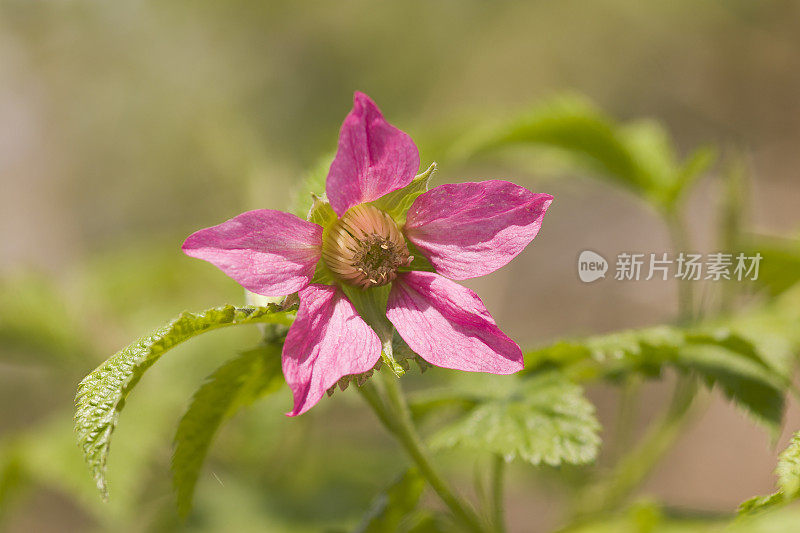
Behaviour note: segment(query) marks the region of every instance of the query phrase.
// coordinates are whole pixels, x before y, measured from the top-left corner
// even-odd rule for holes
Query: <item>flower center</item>
[[[387,214],[372,206],[361,204],[348,210],[326,233],[322,247],[322,257],[329,269],[342,281],[363,288],[385,285],[395,279],[398,268],[409,265],[413,259],[409,254],[404,238],[393,219]]]

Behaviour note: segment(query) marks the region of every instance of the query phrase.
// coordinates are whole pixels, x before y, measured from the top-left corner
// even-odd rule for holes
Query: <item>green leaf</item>
[[[649,377],[659,376],[664,358],[663,351],[672,352],[685,341],[683,334],[679,329],[668,326],[658,326],[637,330],[626,330],[605,335],[594,336],[581,339],[559,341],[551,345],[525,353],[525,369],[522,374],[536,373],[554,368],[564,371],[575,381],[590,381],[603,378],[612,380],[631,372],[644,374]]]
[[[733,331],[750,341],[765,362],[779,374],[789,379],[796,364],[797,356],[800,352],[800,330],[797,326],[800,322],[800,285],[796,285],[792,288],[785,291],[775,299],[760,307],[739,315],[728,318],[723,323]]]
[[[780,506],[784,501],[783,494],[778,492],[764,496],[757,496],[749,499],[743,502],[739,505],[738,512],[739,515],[747,515],[757,513],[762,511]]]
[[[593,461],[597,454],[600,441],[598,434],[600,426],[595,417],[593,405],[583,396],[582,388],[572,383],[557,373],[548,373],[529,380],[516,381],[516,386],[504,386],[511,389],[508,393],[486,399],[466,414],[436,433],[432,438],[432,446],[437,449],[461,446],[488,453],[501,455],[507,461],[520,458],[533,464],[559,465],[563,463],[584,464]]]
[[[800,520],[800,509],[796,506],[790,506],[768,513],[759,513],[753,516],[748,516],[742,517],[724,530],[727,533],[793,533],[797,531]]]
[[[599,177],[629,189],[658,207],[670,208],[694,179],[713,159],[710,151],[695,152],[685,164],[678,160],[674,147],[666,131],[655,121],[641,121],[629,124],[618,123],[598,109],[583,96],[567,95],[549,100],[523,116],[482,132],[476,133],[455,150],[462,158],[512,147],[531,147],[539,149],[556,149],[566,155],[571,167],[582,167]]]
[[[425,480],[415,468],[410,468],[397,480],[375,499],[362,522],[356,530],[359,533],[373,533],[398,532],[405,518],[415,510],[419,502],[425,487]]]
[[[670,192],[671,196],[668,201],[674,202],[682,193],[690,188],[715,162],[717,158],[717,152],[713,147],[705,146],[697,149],[688,156],[684,161],[677,172],[677,177]]]
[[[261,323],[272,323],[290,325],[294,313],[283,311],[277,306],[250,308],[239,308],[229,305],[222,307],[210,309],[198,314],[185,312],[164,326],[125,348],[110,358],[85,378],[79,385],[76,400],[75,428],[80,446],[102,496],[107,499],[105,472],[111,437],[128,395],[146,371],[167,351],[186,340],[205,332],[225,326]]]
[[[755,281],[759,286],[764,287],[771,296],[778,296],[800,282],[800,239],[774,237],[759,235],[752,235],[745,241],[743,253],[748,257],[753,257],[756,253],[761,254],[758,277]]]
[[[631,156],[637,168],[637,172],[640,176],[646,192],[657,190],[667,190],[673,185],[674,175],[678,167],[676,154],[667,132],[658,122],[651,120],[639,120],[633,123],[616,125],[616,129],[621,138],[626,149]]]
[[[776,469],[778,490],[774,493],[766,496],[758,496],[741,503],[738,511],[741,516],[762,511],[766,509],[783,505],[800,497],[800,432],[795,432],[788,446],[779,456],[778,464]]]
[[[794,499],[800,496],[800,432],[796,432],[793,436],[789,445],[780,455],[776,473],[778,476],[778,486],[787,499]]]
[[[569,94],[544,103],[521,118],[499,126],[471,147],[471,151],[479,153],[517,144],[550,146],[564,150],[577,157],[587,166],[601,175],[618,183],[637,190],[644,189],[646,182],[619,132],[615,129],[613,121],[599,110],[585,98]]]
[[[616,380],[625,375],[634,373],[649,377],[659,376],[665,366],[697,375],[709,386],[718,385],[726,395],[774,433],[779,428],[785,403],[785,392],[791,387],[786,372],[758,350],[757,345],[731,328],[720,326],[704,326],[688,330],[667,326],[663,326],[625,331],[573,341],[564,341],[526,354],[526,373],[535,373],[554,368],[561,369],[574,379],[580,381],[600,379]]]
[[[790,386],[764,364],[735,351],[711,344],[689,345],[680,350],[674,364],[677,368],[696,373],[704,379],[709,387],[717,385],[727,397],[745,409],[759,422],[775,433],[780,430],[785,403],[785,391]]]
[[[223,420],[229,418],[239,409],[270,393],[277,391],[283,383],[281,368],[281,343],[269,343],[245,352],[224,364],[213,373],[195,394],[189,407],[179,423],[175,437],[175,450],[172,460],[173,481],[179,514],[185,518],[191,509],[195,486],[212,441]]]
[[[409,185],[401,189],[389,193],[371,203],[376,207],[392,216],[396,222],[400,225],[405,224],[406,213],[416,199],[418,197],[428,190],[430,181],[437,170],[437,165],[434,161],[426,171],[416,176]]]

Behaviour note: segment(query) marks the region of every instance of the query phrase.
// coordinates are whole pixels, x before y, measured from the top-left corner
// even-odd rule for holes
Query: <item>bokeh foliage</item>
[[[219,429],[200,478],[194,511],[182,526],[175,512],[169,477],[170,442],[209,382],[262,338],[256,327],[213,333],[178,348],[137,386],[113,442],[109,471],[112,499],[101,505],[71,433],[69,405],[77,382],[110,353],[179,312],[243,301],[236,284],[178,255],[179,240],[190,231],[252,207],[283,208],[307,169],[332,148],[343,107],[354,88],[367,89],[419,141],[426,161],[439,160],[448,180],[460,168],[503,168],[537,176],[542,168],[569,175],[592,175],[632,193],[657,212],[675,210],[710,161],[710,151],[686,149],[728,131],[707,126],[735,106],[735,142],[791,133],[791,126],[760,103],[779,99],[799,71],[779,62],[715,59],[704,38],[715,35],[717,46],[760,45],[778,56],[793,48],[792,31],[798,8],[790,2],[707,4],[686,1],[642,10],[622,1],[567,7],[492,5],[479,2],[371,6],[369,18],[357,2],[298,10],[275,2],[102,4],[5,1],[0,6],[3,88],[45,135],[35,141],[34,174],[51,175],[51,181],[24,180],[40,194],[69,197],[70,212],[36,210],[47,230],[42,248],[68,259],[37,271],[5,275],[0,288],[0,336],[5,410],[0,445],[0,520],[11,519],[31,495],[45,494],[44,505],[67,507],[74,526],[104,530],[257,530],[316,531],[331,526],[435,531],[447,525],[418,501],[418,484],[398,451],[372,430],[374,422],[350,392],[341,393],[302,420],[289,424],[282,415],[289,403],[286,388],[239,411]],[[745,249],[764,253],[763,291],[754,291],[753,301],[685,329],[674,324],[530,347],[527,380],[559,373],[580,384],[669,377],[674,370],[715,385],[773,433],[778,428],[797,352],[798,240],[789,236],[744,236]],[[694,101],[692,78],[660,79],[659,88],[633,84],[616,95],[621,78],[649,79],[654,62],[633,52],[612,69],[609,65],[642,42],[660,42],[692,72],[707,70],[708,62],[751,79],[777,79],[768,86],[711,87],[714,99]],[[622,502],[607,516],[579,526],[587,531],[695,530],[733,517],[675,518],[674,510],[646,502],[626,511]],[[463,435],[465,422],[488,398],[466,394],[447,400],[453,411],[435,423]],[[796,514],[790,509],[734,523],[732,531],[786,530]],[[435,370],[422,377],[409,373],[411,388],[461,390],[457,377]],[[589,88],[613,114],[574,93],[547,99],[563,69],[570,84]],[[610,34],[617,34],[606,58],[579,58]],[[639,97],[653,90],[678,95],[690,104]],[[654,108],[672,123],[628,119]],[[432,405],[421,393],[411,405],[419,415]],[[593,467],[578,467],[577,480],[594,479]],[[741,105],[750,91],[759,93],[757,105]],[[553,44],[540,46],[526,37],[534,33]],[[677,144],[664,132],[676,129],[683,134]],[[565,13],[578,22],[565,32]],[[781,504],[793,496],[781,485]],[[786,37],[762,42],[767,33]]]

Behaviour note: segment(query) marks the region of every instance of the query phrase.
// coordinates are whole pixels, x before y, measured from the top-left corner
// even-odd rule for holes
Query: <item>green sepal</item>
[[[323,227],[323,243],[327,236],[328,232],[334,223],[338,220],[338,216],[332,208],[327,200],[312,193],[313,204],[308,214],[308,220],[317,224]],[[311,282],[317,284],[333,285],[335,281],[333,274],[321,258],[317,264]]]
[[[396,377],[400,377],[405,374],[405,370],[398,362],[394,360],[393,356],[384,349],[381,354],[381,359],[382,363],[388,367]],[[392,345],[389,343],[389,347]]]
[[[428,190],[430,180],[437,169],[437,165],[435,162],[430,165],[426,171],[416,176],[407,186],[387,194],[376,200],[371,203],[372,205],[388,214],[401,226],[405,224],[407,212],[415,200],[422,194]]]
[[[346,285],[341,285],[342,290],[354,306],[364,321],[373,329],[380,339],[382,347],[381,358],[383,364],[389,367],[394,374],[399,377],[405,373],[404,367],[395,359],[393,348],[394,327],[386,316],[386,309],[391,286],[387,285],[365,289]]]
[[[401,272],[417,271],[436,272],[435,268],[419,249],[419,248],[410,241],[406,239],[406,245],[410,254],[413,258],[412,262],[407,266],[397,269]]]
[[[312,278],[311,283],[315,284],[334,285],[334,278],[332,273],[329,268],[325,265],[324,261],[320,259],[316,266],[315,272]]]
[[[328,201],[312,193],[312,205],[307,216],[307,220],[321,226],[326,229],[338,219],[338,217]]]

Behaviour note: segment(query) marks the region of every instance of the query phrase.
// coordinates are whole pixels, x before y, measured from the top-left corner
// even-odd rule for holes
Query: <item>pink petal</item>
[[[216,226],[197,231],[186,239],[182,248],[187,255],[211,262],[249,291],[268,296],[281,296],[293,293],[306,286],[313,276],[316,265],[321,256],[322,226],[301,219],[294,215],[274,210],[255,210],[246,212]]]
[[[473,278],[490,273],[507,264],[529,244],[538,233],[545,213],[553,198],[549,194],[533,193],[525,188],[506,181],[493,180],[489,181],[441,185],[419,196],[408,211],[405,229],[406,236],[421,250],[440,274],[458,280]]]
[[[387,316],[410,348],[428,362],[436,366],[467,371],[486,372],[496,374],[510,374],[523,369],[523,356],[520,347],[500,330],[478,296],[470,290],[437,274],[427,272],[415,271],[402,274],[394,283],[388,301]]]
[[[388,193],[408,185],[419,170],[420,159],[417,147],[408,135],[388,123],[374,102],[366,94],[355,92],[353,110],[346,117],[340,131],[337,153],[327,177],[326,192],[332,207],[340,216],[349,208],[357,204],[375,200]]]
[[[381,355],[381,344],[377,335],[363,320],[341,290],[333,286],[313,284],[299,291],[300,304],[296,319],[290,328],[283,349],[282,363],[284,376],[293,393],[294,407],[289,416],[294,416],[304,413],[316,404],[327,390],[343,376],[362,373],[373,368]]]

